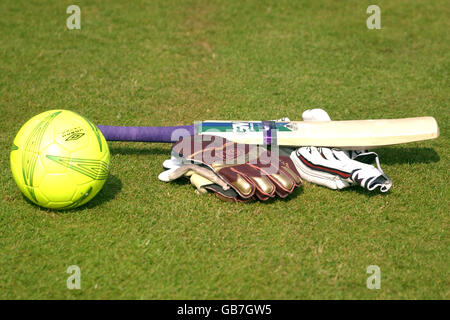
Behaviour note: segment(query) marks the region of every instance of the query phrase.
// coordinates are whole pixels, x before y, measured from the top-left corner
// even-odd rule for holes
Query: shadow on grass
[[[288,201],[294,199],[303,193],[303,186],[304,188],[303,184],[302,186],[295,188],[295,190],[285,198],[281,198],[278,196],[276,196],[267,200],[263,201],[257,200],[255,199],[248,202],[249,203],[254,203],[252,202],[259,203],[257,202],[271,203],[279,201],[284,201],[282,202]],[[188,178],[184,177],[185,178],[181,178],[171,181],[170,184],[179,187],[184,187],[188,186],[193,191],[191,192],[195,192],[195,188],[190,182]],[[241,202],[225,201],[221,199],[217,196],[212,191],[208,191],[207,194],[212,197],[216,198],[219,202],[224,203],[243,203]],[[204,196],[202,195],[197,195],[200,196]]]
[[[110,146],[109,148],[112,155],[116,154],[131,155],[159,155],[161,154],[170,155],[170,144],[167,144],[167,148],[163,148],[159,146],[150,145],[143,148],[139,146],[134,147],[122,146]]]
[[[381,164],[388,164],[386,165],[409,163],[432,163],[439,162],[440,158],[437,152],[433,148],[425,147],[408,147],[404,148],[398,147],[386,147],[374,150],[380,155]],[[155,146],[155,144],[146,144],[144,148],[140,146],[110,146],[110,150],[112,154],[147,155],[151,155],[170,154],[170,144],[164,144],[168,147]]]
[[[252,202],[263,202],[269,204],[280,202],[287,202],[292,201],[298,197],[299,196],[303,194],[303,189],[305,186],[305,184],[303,182],[301,186],[294,189],[293,192],[286,197],[284,198],[277,196],[274,197],[264,201],[255,200]]]
[[[337,190],[333,190],[331,191],[340,192],[346,192],[344,193],[351,192],[356,193],[360,195],[365,196],[370,198],[380,196],[387,196],[390,194],[390,190],[384,193],[379,190],[379,188],[376,189],[371,191],[362,187],[359,185],[355,185],[343,189]]]
[[[439,162],[440,158],[438,154],[434,149],[430,148],[414,147],[398,148],[394,148],[381,148],[374,151],[379,154],[380,158],[381,165],[385,164],[390,165],[396,164],[415,163],[432,163]]]
[[[104,186],[96,196],[90,201],[84,205],[80,207],[80,209],[87,208],[91,208],[113,200],[116,196],[122,189],[122,181],[115,176],[110,174],[107,179]],[[76,210],[77,208],[73,209]]]

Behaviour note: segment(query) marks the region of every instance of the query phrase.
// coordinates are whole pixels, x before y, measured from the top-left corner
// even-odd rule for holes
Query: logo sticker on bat
[[[237,123],[232,123],[233,132],[238,133],[256,132],[260,130],[256,129],[255,130],[254,123],[244,122],[235,122]]]
[[[269,129],[265,127],[263,122],[247,122],[243,121],[225,122],[220,122],[209,121],[201,123],[201,132],[231,132],[239,134],[258,132],[263,132]],[[288,126],[289,122],[273,122],[276,130],[281,131],[293,131]]]

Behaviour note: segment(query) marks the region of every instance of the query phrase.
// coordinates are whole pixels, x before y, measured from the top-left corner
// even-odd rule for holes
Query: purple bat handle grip
[[[166,127],[131,127],[113,126],[97,125],[107,141],[124,141],[147,142],[176,142],[180,137],[192,135],[194,134],[194,125]]]

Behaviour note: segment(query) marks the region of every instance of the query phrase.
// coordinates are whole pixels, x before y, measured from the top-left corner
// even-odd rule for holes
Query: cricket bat
[[[301,146],[334,147],[346,149],[366,149],[438,138],[439,134],[439,126],[433,117],[422,117],[394,119],[360,120],[336,121],[294,121],[290,122],[274,121],[209,121],[197,122],[193,125],[169,127],[123,127],[98,125],[100,130],[108,141],[175,142],[181,137],[194,134],[205,134],[219,136],[238,143],[269,145],[276,144],[282,146]]]

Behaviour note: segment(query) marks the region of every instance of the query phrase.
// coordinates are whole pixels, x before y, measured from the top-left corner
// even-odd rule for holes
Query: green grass
[[[450,31],[449,9],[447,1],[376,1],[381,9],[381,30],[366,29],[366,9],[372,1],[205,1],[75,1],[81,8],[81,30],[66,29],[66,8],[74,1],[32,1],[4,0],[0,2],[0,105],[1,111],[0,146],[2,153],[0,160],[0,298],[5,299],[306,299],[449,299],[449,109]],[[157,179],[163,161],[169,156],[170,145],[110,142],[112,156],[110,176],[100,194],[86,206],[70,212],[56,212],[38,208],[23,199],[12,178],[9,167],[9,151],[16,132],[27,119],[50,108],[72,109],[98,124],[125,125],[173,125],[208,119],[272,119],[284,116],[300,120],[302,111],[315,107],[325,108],[334,119],[396,118],[429,115],[437,118],[441,129],[440,139],[378,150],[384,171],[395,181],[390,194],[373,194],[357,188],[334,191],[307,183],[288,199],[264,203],[228,204],[212,196],[198,196],[187,183],[164,184]],[[82,269],[82,290],[66,289],[67,267],[76,264]],[[382,277],[380,290],[366,289],[366,267],[378,264]]]

